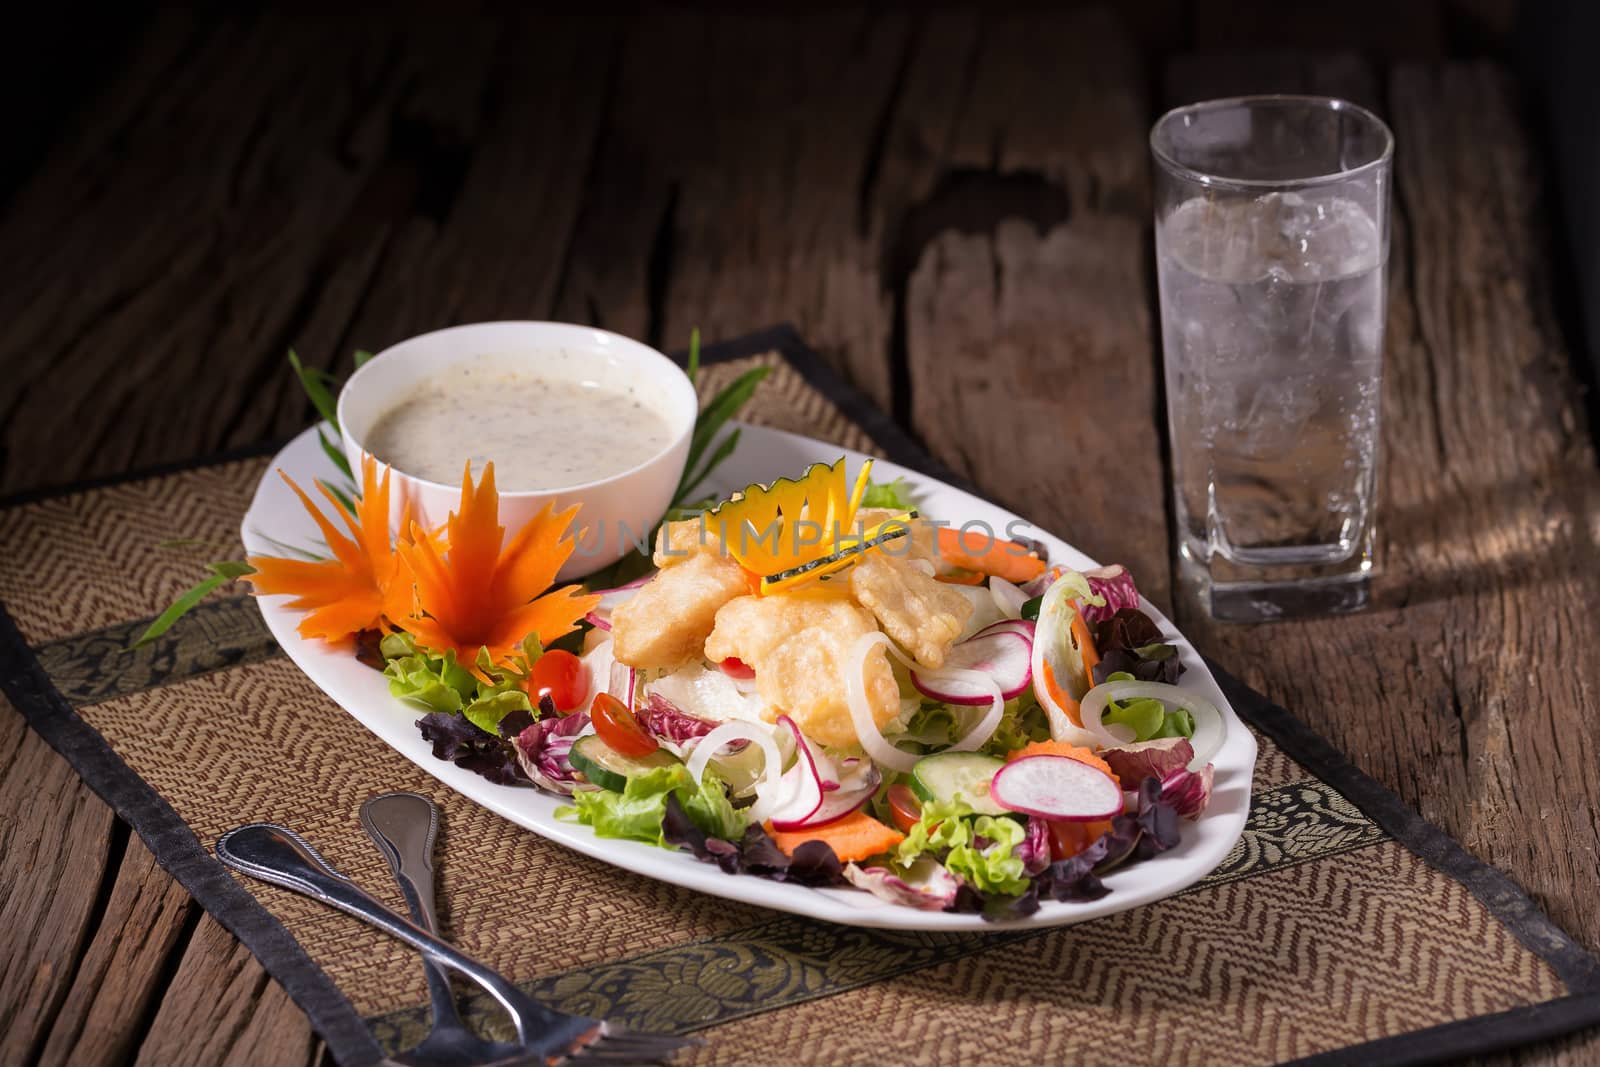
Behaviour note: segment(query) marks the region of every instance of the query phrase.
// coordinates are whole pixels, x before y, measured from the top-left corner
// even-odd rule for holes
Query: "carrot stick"
[[[964,531],[949,527],[939,527],[937,533],[938,554],[946,565],[957,567],[1003,578],[1018,584],[1034,579],[1045,570],[1046,564],[1021,544],[998,538],[986,532],[974,530]]]

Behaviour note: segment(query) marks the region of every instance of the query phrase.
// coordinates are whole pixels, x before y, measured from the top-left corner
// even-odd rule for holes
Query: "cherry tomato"
[[[1049,824],[1052,861],[1060,861],[1076,855],[1092,844],[1113,827],[1109,820],[1085,822],[1051,820]]]
[[[591,707],[591,720],[599,737],[613,750],[624,756],[641,757],[649,754],[659,748],[659,743],[644,730],[631,710],[624,703],[608,693],[597,693]]]
[[[566,650],[555,649],[543,653],[534,663],[527,681],[527,689],[534,703],[538,704],[543,695],[548,694],[559,711],[570,711],[581,705],[587,694],[588,685],[587,672],[579,658]]]
[[[922,808],[919,800],[909,787],[903,784],[895,784],[888,789],[887,798],[893,820],[900,831],[908,833],[920,821]]]
[[[736,679],[747,680],[755,677],[755,670],[736,657],[730,657],[721,661],[720,668],[728,676]]]

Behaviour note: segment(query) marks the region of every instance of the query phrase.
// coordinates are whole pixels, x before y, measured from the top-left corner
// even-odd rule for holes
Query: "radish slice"
[[[1226,729],[1221,713],[1213,703],[1195,692],[1165,683],[1130,680],[1104,682],[1090,690],[1082,699],[1080,712],[1084,722],[1098,724],[1111,700],[1152,698],[1184,708],[1194,717],[1195,731],[1190,741],[1194,754],[1188,765],[1196,771],[1209,762],[1224,740]],[[1101,730],[1109,734],[1113,731],[1124,732],[1127,728],[1119,726],[1101,726]],[[1109,747],[1124,745],[1132,741],[1132,737],[1118,737]]]
[[[729,721],[718,727],[697,742],[686,763],[687,770],[696,781],[700,781],[708,764],[722,748],[739,741],[753,741],[762,751],[765,761],[761,776],[755,783],[756,800],[748,810],[752,823],[758,824],[766,820],[775,809],[787,799],[783,792],[783,757],[771,730],[763,725],[740,721]]]
[[[1008,580],[998,576],[990,576],[989,581],[989,590],[997,608],[1007,619],[1019,619],[1023,606],[1029,598],[1018,586]]]
[[[770,815],[773,827],[779,830],[793,830],[807,826],[824,806],[824,800],[828,792],[826,785],[831,781],[837,791],[837,779],[826,756],[816,752],[806,741],[796,725],[788,716],[780,715],[777,721],[779,725],[787,728],[794,736],[798,757],[794,765],[783,773],[785,802]]]
[[[1026,636],[1014,630],[991,627],[988,631],[951,648],[944,667],[938,669],[916,668],[911,671],[911,681],[920,692],[935,699],[958,705],[979,705],[990,701],[990,686],[976,682],[970,675],[983,673],[998,686],[1004,699],[1009,699],[1024,693],[1031,681],[1031,643]]]
[[[990,784],[990,799],[1011,811],[1064,821],[1094,821],[1110,819],[1123,812],[1124,800],[1120,784],[1108,774],[1085,763],[1064,756],[1040,755],[1025,757],[1009,762],[996,773]]]
[[[1036,638],[1037,630],[1037,625],[1033,620],[1019,619],[1007,619],[993,623],[974,634],[973,637],[982,637],[1001,632],[1007,632],[1019,634],[1026,638],[1031,645]]]

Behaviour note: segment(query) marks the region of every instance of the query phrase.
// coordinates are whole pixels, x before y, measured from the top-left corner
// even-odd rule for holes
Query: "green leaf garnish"
[[[330,388],[339,384],[336,377],[319,368],[307,368],[301,361],[296,353],[291,349],[288,355],[288,359],[308,397],[321,417],[336,430],[338,429],[336,402]]]
[[[336,467],[353,485],[355,480],[352,468],[346,456],[328,437],[320,426],[316,428],[320,444],[324,453]]]
[[[696,422],[691,439],[689,454],[685,467],[685,476],[674,495],[674,501],[680,500],[708,475],[718,460],[700,468],[699,461],[720,430],[751,397],[757,387],[770,373],[770,367],[755,367],[743,373],[714,397],[701,412]],[[691,475],[690,471],[697,471],[698,475]]]
[[[208,564],[209,575],[181,595],[129,646],[130,650],[141,648],[164,634],[185,614],[214,590],[243,576],[255,573],[255,568],[243,561],[221,561]]]

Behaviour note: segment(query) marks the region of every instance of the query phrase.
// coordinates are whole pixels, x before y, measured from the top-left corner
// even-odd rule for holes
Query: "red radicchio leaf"
[[[590,721],[587,713],[579,712],[568,716],[548,716],[530,725],[517,735],[515,743],[518,764],[527,776],[544,789],[568,796],[575,790],[577,784],[569,756],[573,743]]]
[[[861,868],[853,862],[844,868],[844,876],[851,884],[889,902],[921,910],[942,911],[953,903],[962,884],[962,879],[949,871],[929,854],[917,858],[903,876],[888,868],[881,867]]]
[[[1162,778],[1160,798],[1163,803],[1172,807],[1179,816],[1192,820],[1198,819],[1208,804],[1212,792],[1214,773],[1213,765],[1208,763],[1200,772],[1193,772],[1184,767],[1170,771]]]
[[[1030,816],[1028,822],[1024,839],[1016,848],[1014,855],[1024,863],[1024,873],[1031,877],[1040,874],[1050,863],[1050,838],[1048,821],[1036,816]]]
[[[712,732],[718,724],[689,714],[659,694],[652,692],[647,697],[640,724],[653,736],[659,740],[666,740],[681,745],[690,740],[703,737]]]
[[[1083,572],[1091,590],[1105,600],[1105,604],[1099,607],[1084,602],[1079,608],[1086,623],[1093,625],[1111,617],[1123,609],[1137,609],[1140,603],[1140,597],[1130,572],[1120,565],[1114,565]]]
[[[1194,756],[1192,745],[1187,738],[1172,737],[1132,743],[1102,750],[1100,754],[1126,788],[1141,782],[1148,776],[1164,781],[1168,774],[1186,767]]]

